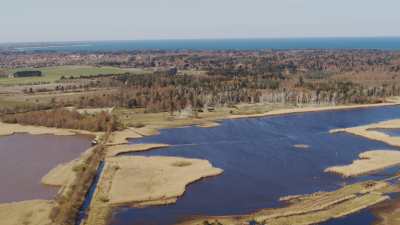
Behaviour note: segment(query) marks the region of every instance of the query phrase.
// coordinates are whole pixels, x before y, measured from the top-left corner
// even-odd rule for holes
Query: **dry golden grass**
[[[50,213],[55,203],[51,201],[41,200],[32,200],[30,201],[25,201],[21,202],[0,204],[0,224],[3,225],[49,225],[53,223],[49,218]]]
[[[137,156],[133,157],[123,157],[107,158],[106,164],[118,168],[113,176],[108,179],[112,179],[112,184],[109,195],[110,205],[124,205],[145,206],[162,204],[175,202],[177,198],[183,194],[187,185],[193,182],[206,177],[218,175],[222,173],[221,169],[215,168],[206,160],[178,158],[176,157],[142,157]]]
[[[128,145],[124,144],[126,145],[116,145],[107,147],[107,151],[106,156],[109,157],[116,156],[123,153],[134,152],[146,151],[154,149],[170,147],[169,146],[168,144],[138,144]]]
[[[355,160],[352,164],[348,165],[340,166],[335,166],[325,169],[325,172],[337,173],[345,177],[353,177],[375,172],[391,167],[396,166],[400,164],[400,151],[377,150],[375,151],[369,151],[359,154],[359,160]]]
[[[107,143],[107,145],[118,145],[127,144],[129,143],[128,139],[132,139],[144,137],[141,134],[137,133],[134,129],[130,128],[120,131],[116,131],[111,134]]]
[[[61,128],[52,128],[40,126],[34,126],[26,125],[14,124],[4,123],[0,122],[0,136],[4,136],[11,135],[17,133],[28,133],[34,135],[50,134],[62,136],[77,135],[75,134],[91,135],[97,137],[101,136],[104,133],[100,132],[93,132],[82,130],[65,129]]]
[[[73,160],[73,161],[67,163],[61,164],[51,170],[42,178],[41,182],[46,185],[55,186],[63,186],[67,185],[70,181],[74,179],[75,177],[74,167],[77,165],[77,160]]]
[[[380,141],[384,142],[390,145],[399,147],[400,145],[400,137],[392,136],[386,134],[382,132],[374,130],[375,129],[391,129],[400,128],[400,120],[398,119],[394,119],[396,120],[392,120],[384,121],[379,123],[375,123],[361,126],[341,129],[335,129],[330,131],[331,133],[344,132],[345,132],[360,136],[373,140]]]

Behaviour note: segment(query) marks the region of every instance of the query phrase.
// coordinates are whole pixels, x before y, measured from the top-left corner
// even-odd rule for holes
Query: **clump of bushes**
[[[94,114],[82,114],[78,112],[64,109],[53,109],[55,110],[37,111],[6,115],[2,117],[2,121],[6,123],[16,123],[26,125],[30,125],[52,127],[60,128],[75,129],[86,130],[95,132],[100,131],[114,131],[120,129],[121,127],[120,123],[117,121],[116,117],[106,112],[101,112]]]

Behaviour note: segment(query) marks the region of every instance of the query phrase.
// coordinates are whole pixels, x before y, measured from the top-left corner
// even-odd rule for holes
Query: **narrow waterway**
[[[323,172],[326,167],[351,163],[361,152],[380,149],[398,149],[383,143],[344,133],[330,134],[329,130],[339,128],[351,127],[400,117],[400,107],[393,106],[389,107],[323,112],[318,112],[279,116],[236,120],[226,120],[219,127],[206,129],[195,127],[163,130],[160,135],[143,138],[134,142],[147,143],[164,143],[173,145],[169,148],[134,154],[151,156],[155,155],[172,156],[207,159],[216,167],[224,169],[224,173],[219,176],[205,179],[188,186],[186,193],[173,205],[144,208],[134,208],[122,207],[114,211],[111,225],[171,225],[195,215],[221,215],[250,213],[263,208],[276,207],[282,206],[278,199],[284,196],[334,190],[346,184],[369,179],[381,179],[392,175],[397,172],[397,168],[389,169],[373,175],[350,179],[343,179],[339,176]],[[351,215],[355,222],[350,222],[345,224],[359,225],[359,221],[366,225],[372,220],[369,213],[363,213]],[[308,144],[309,148],[295,148],[295,144]]]
[[[41,184],[41,178],[45,175],[58,164],[68,162],[80,156],[80,154],[90,147],[90,137],[86,136],[65,136],[43,135],[16,134],[14,135],[0,137],[0,203],[37,199],[53,199],[59,188],[45,186]]]
[[[104,166],[104,161],[101,161],[97,169],[96,174],[85,196],[84,202],[83,203],[79,210],[76,220],[75,225],[81,225],[87,217],[88,209],[90,205],[93,198],[94,194],[96,190],[97,185],[101,176]]]

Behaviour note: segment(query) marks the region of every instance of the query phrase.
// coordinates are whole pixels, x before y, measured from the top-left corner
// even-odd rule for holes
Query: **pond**
[[[18,201],[37,199],[53,199],[59,188],[51,187],[47,187],[41,184],[41,178],[45,175],[58,164],[68,162],[78,157],[83,152],[90,147],[90,138],[87,136],[65,136],[43,135],[16,134],[14,135],[0,137],[0,177],[1,181],[0,190],[0,203]]]

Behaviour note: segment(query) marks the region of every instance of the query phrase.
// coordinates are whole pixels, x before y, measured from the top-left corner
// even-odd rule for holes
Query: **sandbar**
[[[374,151],[369,151],[359,154],[360,159],[354,160],[352,164],[348,165],[339,166],[335,166],[325,169],[325,172],[337,173],[345,177],[354,177],[371,173],[395,166],[400,165],[400,151],[380,150],[376,150]]]
[[[256,114],[231,115],[230,115],[226,118],[231,119],[235,119],[243,118],[260,117],[269,116],[280,115],[291,114],[309,112],[331,111],[335,110],[356,109],[375,107],[392,106],[400,104],[397,102],[389,102],[387,103],[370,104],[354,105],[342,105],[322,106],[309,107],[311,106],[293,108],[274,110],[268,112]]]
[[[165,148],[171,146],[167,144],[160,144],[154,143],[156,144],[135,144],[129,145],[125,144],[123,145],[119,145],[111,146],[107,147],[107,151],[106,156],[109,157],[117,156],[124,153],[135,152],[146,151],[161,148]]]
[[[346,132],[355,135],[364,137],[372,140],[381,141],[393,146],[400,147],[400,137],[392,136],[376,130],[374,129],[391,129],[400,128],[400,122],[399,118],[394,120],[389,120],[377,123],[370,124],[361,126],[347,128],[337,129],[330,130],[330,133]]]
[[[329,192],[320,192],[308,195],[298,196],[283,198],[287,200],[287,206],[280,208],[264,209],[249,215],[215,216],[205,217],[200,217],[180,223],[182,225],[186,225],[219,224],[227,225],[230,224],[248,224],[249,221],[255,221],[262,224],[275,225],[293,224],[300,225],[305,225],[321,223],[330,219],[345,216],[371,206],[389,199],[390,198],[380,191],[389,185],[384,182],[368,181],[349,185],[335,191]]]
[[[107,145],[116,145],[127,144],[129,143],[128,139],[132,139],[144,137],[142,135],[135,131],[135,129],[129,128],[126,129],[121,131],[115,131],[110,134]]]

